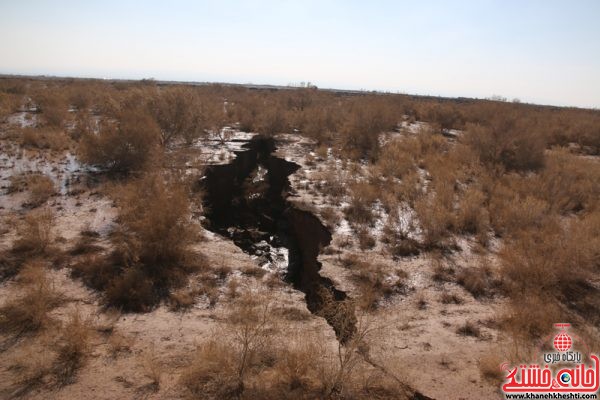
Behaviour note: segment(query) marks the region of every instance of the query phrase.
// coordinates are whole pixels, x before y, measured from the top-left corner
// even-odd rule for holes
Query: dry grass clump
[[[210,113],[216,111],[208,108],[209,104],[202,101],[197,92],[191,88],[183,87],[170,87],[163,90],[156,95],[150,102],[149,109],[160,128],[160,142],[164,147],[177,139],[184,139],[189,143],[204,133],[204,129],[208,128],[210,124],[208,118]],[[215,105],[219,103],[214,101]]]
[[[89,164],[98,165],[113,173],[127,173],[144,169],[151,162],[160,139],[160,130],[157,124],[149,115],[137,109],[132,109],[125,112],[120,116],[118,124],[103,125],[97,134],[88,132],[83,135],[79,143],[78,152],[83,162]]]
[[[548,222],[549,208],[548,203],[531,195],[526,195],[524,198],[520,197],[510,189],[503,187],[497,187],[494,191],[490,199],[490,216],[491,224],[497,234],[502,236],[519,234],[518,233],[527,229],[536,228],[540,229]]]
[[[453,293],[443,292],[440,297],[440,302],[443,304],[456,304],[458,305],[463,303],[464,301],[461,297],[456,294]]]
[[[523,232],[508,242],[500,254],[502,275],[505,277],[504,288],[512,300],[504,317],[506,328],[515,331],[519,331],[534,338],[539,337],[552,328],[552,320],[564,319],[575,313],[593,323],[597,323],[600,307],[596,291],[590,284],[590,279],[598,268],[598,245],[600,241],[600,220],[595,213],[571,221],[562,227],[548,225],[543,229]]]
[[[338,202],[347,192],[345,176],[341,173],[336,171],[335,168],[329,168],[325,171],[321,172],[313,178],[316,180],[315,187],[326,196],[330,196],[334,202]]]
[[[263,399],[352,398],[360,399],[377,398],[408,398],[405,392],[406,388],[382,365],[377,370],[370,365],[369,346],[375,328],[365,319],[357,323],[354,336],[334,351],[325,346],[324,341],[301,331],[293,333],[283,331],[270,312],[268,300],[262,294],[244,293],[234,304],[225,324],[219,333],[219,339],[212,339],[200,345],[190,364],[181,375],[180,382],[190,396],[215,399],[259,398]],[[388,379],[372,379],[376,375],[382,375]]]
[[[320,210],[320,214],[327,226],[332,229],[333,228],[339,224],[341,220],[341,217],[336,210],[332,207],[322,207]]]
[[[372,225],[374,221],[373,205],[379,195],[376,187],[367,182],[356,182],[351,187],[350,205],[344,209],[344,213],[349,222],[358,225]]]
[[[170,310],[175,311],[182,311],[190,309],[194,305],[195,301],[195,294],[196,294],[193,290],[185,289],[179,289],[172,291],[169,295]]]
[[[376,238],[371,234],[368,229],[361,228],[360,230],[359,228],[357,233],[359,242],[359,246],[361,250],[366,250],[371,249],[375,247],[377,242]]]
[[[377,159],[379,152],[379,134],[385,131],[393,129],[397,123],[397,120],[390,108],[374,99],[370,101],[354,102],[349,109],[349,113],[340,129],[341,134],[344,142],[344,150],[351,158],[358,159],[365,158],[373,160]]]
[[[53,232],[54,213],[49,209],[45,208],[40,208],[29,212],[25,217],[17,226],[17,236],[13,243],[11,248],[1,253],[0,262],[0,279],[10,278],[18,273],[24,263],[29,260],[38,257],[43,257],[55,261],[59,253],[52,245],[54,237]]]
[[[442,199],[438,194],[434,194],[418,199],[415,204],[415,210],[417,214],[422,232],[422,242],[423,246],[430,249],[435,248],[443,249],[449,247],[448,239],[449,235],[453,228],[455,222],[454,215]]]
[[[481,234],[484,239],[489,229],[489,215],[485,205],[486,199],[484,193],[476,188],[470,187],[472,188],[467,189],[459,201],[456,224],[458,229],[462,232],[473,234]]]
[[[24,285],[20,293],[17,297],[10,299],[6,299],[4,303],[0,306],[0,332],[7,333],[18,336],[24,334],[36,332],[51,324],[53,320],[48,314],[61,303],[62,296],[56,289],[44,270],[40,263],[30,264],[22,273],[22,284]]]
[[[56,190],[53,180],[47,176],[35,174],[30,176],[27,184],[29,192],[28,204],[33,207],[37,207],[43,204],[52,196],[56,194]]]
[[[471,321],[466,321],[464,324],[459,326],[456,331],[457,334],[465,336],[470,336],[478,338],[482,335],[481,331],[477,325]]]
[[[23,222],[17,227],[17,238],[13,245],[12,251],[33,254],[44,254],[49,248],[53,239],[53,229],[54,215],[51,209],[45,208],[29,212],[25,217]]]
[[[549,204],[552,210],[563,215],[574,212],[598,210],[598,200],[600,196],[600,186],[597,182],[600,176],[600,165],[593,160],[589,160],[574,156],[563,151],[554,151],[547,156],[547,162],[545,167],[532,183],[531,191]]]
[[[237,298],[227,319],[230,330],[225,342],[213,340],[200,345],[192,363],[183,374],[181,378],[181,384],[193,395],[216,399],[239,398],[246,388],[246,382],[249,376],[255,375],[263,368],[272,366],[274,362],[270,350],[270,337],[275,327],[271,318],[270,302],[265,296],[247,293]]]
[[[78,313],[73,313],[62,327],[58,327],[58,332],[49,330],[37,340],[22,346],[13,358],[11,358],[8,370],[12,372],[13,396],[21,396],[38,387],[44,387],[48,389],[59,387],[73,383],[77,372],[83,365],[90,350],[90,341],[92,329],[89,325],[89,321],[82,320]]]
[[[499,115],[489,121],[487,126],[481,125],[467,125],[466,141],[475,151],[482,163],[489,167],[500,166],[507,170],[520,171],[538,170],[544,166],[544,160],[545,140],[543,136],[531,131],[524,120],[517,119],[511,116]]]
[[[208,399],[232,399],[240,397],[240,391],[237,372],[235,356],[231,350],[228,343],[221,343],[215,340],[211,340],[200,345],[196,351],[192,362],[181,376],[181,384],[189,391],[191,395],[197,397],[201,396]]]
[[[501,364],[506,361],[501,355],[496,352],[491,352],[479,358],[479,367],[482,377],[497,386],[504,380],[505,374],[501,369]]]
[[[494,277],[491,269],[484,265],[464,269],[458,273],[456,279],[457,283],[461,285],[476,298],[489,297],[494,294],[494,290],[498,285]]]
[[[73,312],[62,328],[61,336],[55,348],[56,354],[56,358],[53,364],[52,372],[57,384],[62,386],[73,383],[76,373],[83,365],[86,357],[90,350],[90,342],[92,331],[90,322],[83,319],[78,312]]]
[[[402,178],[415,171],[416,167],[415,157],[419,157],[420,151],[419,143],[416,139],[394,140],[386,144],[381,150],[376,164],[383,176],[389,177]]]
[[[351,271],[351,278],[357,286],[360,294],[359,306],[367,310],[376,308],[382,299],[388,298],[394,294],[404,292],[406,288],[404,277],[396,277],[386,274],[384,266],[373,264],[363,263],[360,268],[353,268]]]
[[[56,194],[56,189],[53,180],[46,175],[37,173],[32,174],[23,174],[11,176],[10,180],[9,193],[14,192],[20,192],[26,190],[30,191],[25,205],[34,208],[43,204],[51,197]]]
[[[68,116],[68,105],[65,98],[60,94],[56,92],[48,93],[43,92],[36,97],[37,108],[39,112],[41,112],[43,120],[47,126],[61,127],[65,122]]]
[[[85,254],[96,253],[103,250],[103,247],[97,244],[97,241],[99,237],[98,233],[94,231],[85,230],[81,231],[78,239],[69,252],[72,255],[80,255]]]
[[[54,355],[45,348],[31,345],[24,348],[13,357],[7,369],[13,374],[12,385],[11,389],[12,391],[11,395],[15,397],[24,396],[31,391],[49,382],[47,378],[52,369],[53,357]]]
[[[58,130],[46,128],[23,128],[22,133],[22,145],[25,147],[40,149],[44,150],[47,149],[57,151],[67,150],[71,144],[70,138],[62,130]]]
[[[84,261],[73,265],[73,275],[80,276],[91,287],[104,291],[107,303],[131,311],[146,311],[168,294],[169,288],[178,286],[183,283],[190,272],[205,267],[205,260],[203,256],[190,251],[189,247],[199,236],[196,226],[191,220],[188,197],[185,188],[175,182],[167,182],[161,174],[149,174],[124,186],[117,195],[118,200],[120,229],[111,236],[113,251],[106,256],[88,257]]]

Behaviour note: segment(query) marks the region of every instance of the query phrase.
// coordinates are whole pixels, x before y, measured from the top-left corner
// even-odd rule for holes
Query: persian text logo
[[[559,331],[553,337],[552,344],[556,351],[542,353],[543,364],[522,364],[513,368],[509,368],[507,362],[500,367],[508,373],[502,386],[502,390],[506,393],[597,393],[600,387],[600,361],[597,355],[586,352],[590,365],[586,365],[586,358],[578,351],[573,350],[577,345],[586,346],[578,337],[567,332],[571,324],[559,323],[554,325]],[[548,343],[552,337],[552,335],[541,343]]]

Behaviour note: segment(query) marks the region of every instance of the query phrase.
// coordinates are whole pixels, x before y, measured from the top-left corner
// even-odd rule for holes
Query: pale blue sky
[[[273,0],[204,1],[62,0],[0,0],[0,73],[45,74],[69,76],[160,79],[282,84],[310,81],[321,87],[386,90],[408,93],[450,96],[488,97],[494,94],[539,103],[600,108],[600,0],[555,1],[551,0],[394,1],[310,0],[305,1]]]

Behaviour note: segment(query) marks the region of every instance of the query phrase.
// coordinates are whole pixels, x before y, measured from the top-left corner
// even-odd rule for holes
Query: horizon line
[[[95,81],[116,82],[135,82],[152,81],[158,84],[203,85],[217,85],[232,86],[255,87],[259,89],[266,89],[289,90],[296,89],[311,88],[310,86],[294,86],[292,82],[284,85],[266,83],[209,81],[193,80],[182,80],[158,79],[153,77],[135,78],[98,77],[82,75],[77,76],[69,75],[24,74],[0,72],[0,79],[8,79],[13,78],[22,79],[74,79]],[[516,97],[512,101],[501,95],[494,94],[489,97],[452,96],[442,95],[410,93],[399,91],[368,89],[363,88],[359,89],[355,89],[328,87],[321,87],[313,84],[312,88],[325,91],[336,92],[342,92],[358,94],[367,94],[396,95],[414,97],[448,100],[454,100],[487,101],[553,108],[576,109],[594,111],[600,111],[600,107],[586,107],[570,105],[560,105],[544,103],[539,103],[524,101]],[[312,84],[312,81],[301,82],[300,83]]]

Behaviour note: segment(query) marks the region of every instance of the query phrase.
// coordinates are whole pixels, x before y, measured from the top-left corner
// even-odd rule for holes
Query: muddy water
[[[339,340],[343,342],[350,338],[355,329],[355,318],[353,310],[345,301],[346,293],[336,289],[331,281],[318,274],[321,266],[317,259],[320,251],[331,242],[331,234],[312,213],[295,208],[286,198],[289,188],[288,176],[298,169],[299,165],[274,156],[275,142],[272,138],[255,137],[243,146],[243,150],[236,153],[236,157],[229,164],[208,166],[204,180],[206,193],[204,206],[208,229],[229,238],[239,247],[256,258],[263,267],[281,272],[286,281],[305,294],[308,309],[313,313],[324,317],[334,329]]]

